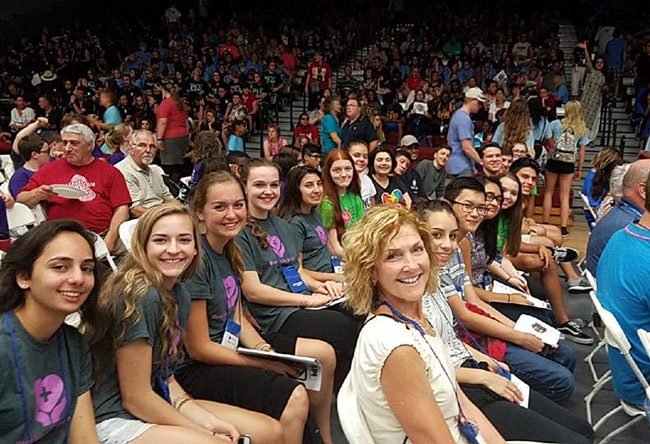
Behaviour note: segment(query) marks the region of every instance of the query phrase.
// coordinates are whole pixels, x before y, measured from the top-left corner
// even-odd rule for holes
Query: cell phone
[[[246,435],[241,435],[238,441],[238,444],[251,444],[252,442],[251,437]]]

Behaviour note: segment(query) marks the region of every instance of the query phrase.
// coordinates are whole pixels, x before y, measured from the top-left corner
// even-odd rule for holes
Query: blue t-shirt
[[[607,245],[598,268],[598,297],[604,308],[610,311],[619,323],[631,346],[630,354],[647,380],[650,380],[650,360],[637,333],[638,329],[650,330],[650,274],[647,269],[647,262],[650,257],[650,231],[635,224],[631,224],[613,234]],[[642,405],[645,399],[644,390],[624,358],[616,348],[608,348],[609,364],[613,377],[613,388],[619,398],[630,403]]]
[[[546,139],[551,139],[552,135],[550,131],[550,125],[548,121],[545,117],[541,117],[539,121],[538,121],[536,125],[533,122],[533,136],[535,141],[542,141]]]
[[[335,132],[341,138],[341,129],[338,121],[334,115],[330,114],[326,114],[323,118],[319,127],[322,152],[325,154],[331,151],[337,147],[337,145],[331,137],[330,134]]]
[[[227,146],[228,151],[231,151],[244,152],[244,143],[242,138],[233,134],[231,134],[228,141],[228,148]]]
[[[103,115],[103,123],[111,125],[116,125],[122,123],[122,118],[120,113],[118,109],[114,104],[107,109],[105,111]]]
[[[15,171],[11,178],[9,182],[9,189],[11,196],[15,199],[17,199],[17,196],[21,189],[26,186],[28,182],[31,177],[35,172],[27,169],[23,166]]]
[[[125,153],[120,150],[111,155],[111,156],[108,161],[109,164],[114,165],[125,159]]]
[[[605,54],[607,68],[622,68],[624,64],[624,55],[628,48],[627,43],[625,39],[621,37],[610,40],[607,44]]]
[[[492,142],[499,144],[503,149],[504,132],[505,128],[502,122],[497,128],[492,138]],[[530,125],[531,129],[529,131],[526,141],[524,142],[529,149],[534,148],[535,140],[535,130],[533,126],[532,119]],[[546,135],[548,135],[548,130],[546,130]]]
[[[563,130],[562,124],[560,120],[553,120],[549,125],[551,137],[557,142],[562,134]],[[576,148],[583,146],[589,145],[590,140],[586,133],[577,138],[577,144]]]
[[[625,198],[623,198],[621,204],[615,206],[601,219],[597,223],[590,235],[586,253],[586,264],[587,268],[592,274],[598,278],[596,274],[598,265],[602,254],[612,235],[619,230],[641,217],[643,210]]]
[[[472,141],[474,133],[474,125],[468,113],[459,108],[451,117],[447,138],[448,144],[451,148],[452,152],[446,169],[449,174],[457,175],[464,171],[473,167],[473,161],[465,155],[462,149],[462,141],[467,140]]]
[[[583,180],[582,190],[581,188],[582,193],[586,195],[589,201],[590,207],[598,207],[603,199],[604,195],[598,198],[599,199],[594,199],[591,194],[591,187],[592,187],[596,172],[591,168]]]

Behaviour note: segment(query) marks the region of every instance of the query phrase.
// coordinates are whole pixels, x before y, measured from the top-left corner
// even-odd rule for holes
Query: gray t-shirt
[[[439,170],[435,166],[432,160],[425,159],[418,163],[416,170],[421,175],[423,192],[427,198],[432,200],[437,198],[439,199],[444,196],[446,174],[446,170],[444,167]]]
[[[242,252],[245,271],[256,271],[261,283],[284,291],[291,292],[282,272],[282,265],[292,265],[298,268],[298,244],[288,223],[282,219],[274,216],[270,216],[264,220],[256,220],[257,226],[267,234],[269,241],[269,245],[267,249],[262,248],[249,227],[244,228],[239,234],[236,240]],[[290,315],[299,309],[295,307],[276,307],[254,303],[247,301],[249,309],[258,322],[264,333],[277,333]]]
[[[13,312],[5,312],[0,320],[0,443],[32,442],[63,443],[67,442],[69,423],[74,413],[78,397],[90,390],[93,384],[91,355],[85,340],[77,330],[64,324],[49,341],[43,342],[33,337],[23,326]]]
[[[151,383],[154,388],[154,378],[159,377],[166,381],[173,373],[183,356],[177,356],[176,362],[168,362],[164,365],[158,361],[162,347],[161,334],[163,308],[160,293],[155,288],[149,288],[138,302],[139,319],[127,327],[122,345],[126,345],[136,340],[145,339],[152,347],[152,360]],[[100,378],[96,390],[93,394],[93,401],[97,423],[113,418],[135,419],[132,415],[123,408],[115,358],[113,353],[109,361],[111,365]],[[178,305],[178,325],[183,329],[187,323],[191,302],[189,295],[181,283],[177,283],[172,290],[173,297]],[[116,323],[114,334],[119,334],[120,328],[119,323]],[[117,312],[122,314],[125,308],[121,306]]]
[[[333,273],[334,271],[331,261],[332,256],[327,246],[328,236],[323,224],[319,211],[313,210],[309,215],[302,214],[298,214],[293,217],[290,222],[290,226],[294,233],[298,251],[302,251],[303,257],[303,267],[308,270],[325,273]]]
[[[192,300],[206,300],[209,333],[211,340],[218,343],[222,340],[228,318],[233,318],[237,304],[241,294],[240,286],[236,275],[228,259],[223,255],[216,252],[210,245],[207,239],[204,235],[202,241],[203,256],[201,268],[197,274],[183,283]],[[236,320],[240,325],[242,320]]]

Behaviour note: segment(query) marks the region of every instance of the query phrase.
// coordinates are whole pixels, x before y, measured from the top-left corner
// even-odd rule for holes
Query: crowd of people
[[[579,42],[574,56],[584,58],[585,68],[568,87],[556,29],[544,14],[515,20],[496,11],[460,19],[447,8],[432,6],[431,17],[377,32],[368,57],[345,66],[341,59],[369,31],[364,23],[253,26],[254,21],[233,21],[220,28],[171,5],[164,13],[159,31],[148,25],[121,47],[119,66],[112,68],[110,41],[79,29],[54,36],[45,28],[38,43],[26,41],[23,52],[11,51],[2,60],[12,107],[5,140],[15,170],[0,193],[0,247],[6,251],[0,263],[0,352],[2,416],[0,435],[10,442],[157,443],[177,442],[332,443],[332,402],[351,403],[374,442],[500,443],[511,440],[593,443],[592,425],[562,406],[575,393],[575,352],[563,341],[553,345],[514,326],[523,314],[558,330],[566,341],[587,346],[594,344],[585,322],[567,309],[563,292],[584,293],[593,289],[575,264],[578,252],[563,245],[569,235],[571,184],[586,173],[583,189],[598,216],[587,249],[586,268],[598,279],[598,295],[632,337],[647,324],[647,280],[642,259],[631,273],[625,253],[646,257],[650,223],[649,159],[625,164],[616,148],[603,148],[587,172],[585,150],[597,135],[602,89],[624,94],[611,51],[626,52],[622,42]],[[642,405],[645,394],[621,356],[610,352],[615,391],[622,400]],[[307,105],[290,136],[268,118],[298,93]],[[6,208],[25,205],[41,217],[24,233],[10,231]],[[267,132],[259,158],[246,150],[246,137],[253,131]],[[317,359],[317,386],[304,383],[312,369],[294,364],[297,357]],[[648,376],[650,364],[637,338],[631,353]],[[96,253],[103,244],[118,265],[110,271]],[[560,203],[559,225],[550,223],[556,186]],[[541,223],[533,217],[538,195],[543,209]]]

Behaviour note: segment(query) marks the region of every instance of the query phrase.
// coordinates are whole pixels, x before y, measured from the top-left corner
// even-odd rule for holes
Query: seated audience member
[[[504,174],[508,172],[511,165],[513,161],[513,154],[511,148],[505,147],[503,148],[502,149],[502,154],[501,159],[502,165],[501,174]]]
[[[646,379],[650,379],[650,359],[637,333],[638,329],[650,330],[650,275],[647,270],[650,257],[650,194],[646,192],[643,207],[644,211],[641,217],[613,234],[607,243],[597,267],[597,279],[598,287],[597,296],[604,308],[610,311],[619,323],[627,339],[631,345],[631,355]],[[620,399],[643,408],[647,394],[619,350],[613,347],[608,350],[609,364],[613,378],[613,387],[616,394]],[[650,183],[646,180],[646,189],[650,188]]]
[[[105,143],[101,148],[103,154],[109,155],[108,164],[115,165],[123,160],[127,156],[133,130],[130,125],[122,123],[117,125],[104,136]]]
[[[101,286],[94,256],[94,238],[76,221],[45,221],[17,239],[3,258],[0,273],[0,356],[2,415],[0,434],[3,442],[34,442],[44,437],[45,441],[55,443],[75,442],[97,443],[91,394],[93,384],[92,365],[87,344],[76,329],[63,323],[67,315],[79,311],[83,318],[96,319],[96,293]]]
[[[132,202],[129,211],[132,218],[139,218],[147,209],[164,202],[177,202],[170,192],[163,179],[162,174],[150,167],[156,155],[157,149],[157,142],[155,136],[149,130],[136,130],[131,136],[129,144],[129,153],[126,158],[115,165],[125,178]]]
[[[74,219],[80,221],[90,230],[103,236],[110,251],[114,251],[118,237],[118,229],[120,224],[129,218],[128,206],[131,201],[124,177],[116,168],[91,156],[95,138],[91,128],[82,124],[72,124],[64,128],[61,133],[66,153],[65,158],[43,166],[31,177],[27,185],[18,195],[18,201],[32,208],[41,203],[46,203],[47,219]],[[79,198],[67,198],[59,195],[52,189],[52,185],[64,185],[77,189],[79,194]]]
[[[612,171],[609,183],[609,192],[602,200],[600,204],[596,209],[597,221],[601,220],[614,206],[621,203],[623,196],[623,179],[631,165],[630,163],[626,163],[615,166]]]
[[[588,422],[572,414],[536,391],[531,389],[528,405],[524,407],[519,405],[523,395],[509,377],[509,369],[507,365],[492,358],[481,351],[462,343],[456,333],[456,321],[444,295],[439,288],[423,298],[423,310],[426,317],[445,344],[453,365],[456,369],[456,378],[465,394],[481,410],[500,433],[508,440],[525,440],[580,443],[588,443],[594,432]],[[453,210],[448,202],[439,200],[425,203],[429,223],[432,230],[434,251],[437,257],[443,260],[454,252],[457,247],[458,224]],[[495,182],[486,182],[486,191],[489,185],[495,185]]]
[[[27,184],[33,174],[49,162],[49,148],[47,142],[41,137],[35,134],[30,134],[20,139],[18,144],[18,148],[21,156],[25,163],[18,169],[14,172],[9,181],[9,190],[12,197],[16,199],[19,193]]]
[[[263,335],[281,334],[322,340],[330,344],[340,355],[336,370],[344,373],[349,366],[356,341],[358,321],[347,314],[332,309],[312,310],[304,309],[311,307],[324,307],[333,300],[341,297],[343,293],[341,285],[334,281],[320,282],[305,273],[300,262],[300,252],[292,229],[286,221],[271,214],[280,197],[280,182],[279,169],[274,163],[261,159],[251,159],[242,169],[241,178],[246,187],[249,219],[246,226],[238,235],[236,241],[241,250],[244,267],[242,287],[249,308],[259,325]]]
[[[407,151],[403,149],[398,149],[395,156],[396,158],[395,175],[403,182],[407,189],[412,201],[419,197],[425,197],[423,191],[421,178],[418,172],[413,168],[413,164],[411,160],[411,154]]]
[[[313,278],[322,282],[331,281],[342,281],[340,258],[333,256],[328,247],[328,234],[318,209],[324,197],[321,174],[318,170],[305,166],[298,166],[289,172],[286,183],[285,196],[280,205],[279,216],[288,221],[295,234],[298,250],[302,252],[302,263],[305,273],[310,274]]]
[[[280,130],[279,126],[275,125],[270,125],[267,130],[268,137],[263,141],[263,150],[264,156],[267,160],[271,160],[275,157],[281,152],[282,148],[287,145],[287,141],[280,134]]]
[[[377,204],[390,204],[399,203],[407,208],[411,208],[412,200],[406,186],[398,177],[394,176],[394,172],[396,165],[396,161],[395,156],[389,148],[384,147],[380,147],[370,153],[369,162],[369,173],[376,190],[375,200]]]
[[[464,434],[469,422],[478,428],[477,434],[483,442],[502,443],[503,439],[486,418],[456,384],[454,368],[444,344],[424,315],[422,301],[426,293],[434,291],[437,285],[437,268],[432,263],[435,253],[429,227],[406,209],[395,206],[380,206],[371,209],[362,222],[345,234],[344,243],[348,256],[345,269],[350,308],[358,315],[368,317],[361,330],[348,381],[352,394],[357,400],[360,413],[365,420],[375,443],[416,442],[467,443],[471,441]]]
[[[483,169],[483,174],[488,177],[498,176],[501,172],[502,168],[502,151],[499,145],[495,143],[488,143],[480,150],[481,162]]]
[[[613,169],[617,166],[623,163],[619,150],[612,147],[605,147],[595,157],[592,162],[592,167],[584,178],[581,191],[588,197],[590,206],[594,208],[598,207],[606,196],[609,194],[610,186],[610,180]]]
[[[191,153],[191,160],[194,165],[190,179],[190,188],[193,189],[200,180],[202,176],[214,171],[222,170],[228,171],[227,160],[224,153],[223,144],[217,134],[211,131],[204,130],[197,133],[194,139],[194,143]]]
[[[302,150],[303,158],[303,164],[320,170],[321,168],[321,164],[322,154],[320,148],[314,144],[309,143],[304,145]]]
[[[368,175],[368,165],[369,149],[368,144],[363,141],[352,141],[346,149],[354,161],[354,167],[359,177],[361,197],[363,202],[364,208],[366,212],[375,204],[375,200],[376,190],[371,179]]]
[[[631,164],[623,179],[623,197],[620,203],[612,208],[595,226],[589,238],[586,254],[586,267],[595,277],[601,256],[612,235],[629,224],[640,218],[643,213],[643,206],[647,195],[646,182],[650,173],[650,159],[638,160]]]
[[[240,181],[227,172],[220,171],[208,174],[198,183],[192,204],[195,214],[206,231],[201,240],[203,252],[203,266],[196,275],[184,282],[192,301],[186,336],[186,348],[191,359],[177,371],[176,377],[182,387],[194,397],[222,402],[260,413],[277,421],[284,437],[276,442],[301,444],[310,403],[324,442],[331,443],[330,416],[335,359],[334,350],[325,342],[302,338],[261,337],[243,314],[240,284],[243,271],[240,251],[234,239],[245,225],[247,216],[244,189]],[[246,356],[235,352],[238,345],[248,348],[317,357],[323,367],[321,391],[307,391],[299,382],[286,376],[294,375],[294,370],[288,365],[278,361]]]
[[[430,200],[441,198],[444,194],[446,175],[446,164],[448,163],[451,153],[451,149],[444,144],[435,151],[433,160],[424,159],[419,162],[416,169],[422,180],[422,189],[425,196]]]
[[[182,389],[174,377],[182,352],[182,331],[186,326],[191,304],[190,297],[180,280],[194,276],[200,263],[199,232],[188,209],[175,204],[163,204],[149,210],[139,220],[132,239],[132,249],[116,272],[110,276],[100,293],[99,302],[100,317],[96,320],[84,320],[82,326],[93,354],[96,384],[93,393],[98,435],[101,442],[136,442],[147,443],[185,442],[207,443],[236,441],[239,435],[238,429],[260,440],[272,434],[272,427],[260,427],[253,414],[232,406],[194,399]]]

